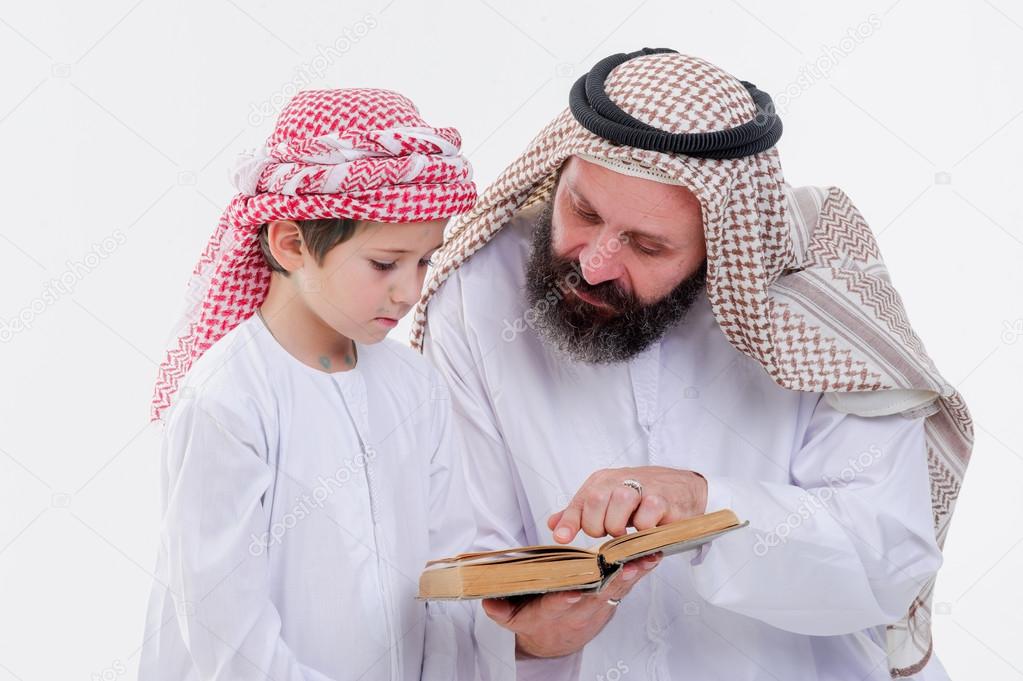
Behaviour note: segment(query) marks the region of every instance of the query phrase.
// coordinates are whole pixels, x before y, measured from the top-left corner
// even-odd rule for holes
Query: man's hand
[[[660,562],[660,554],[655,554],[626,564],[600,594],[575,591],[556,592],[528,598],[517,602],[511,599],[484,599],[482,608],[492,620],[516,633],[516,654],[520,657],[558,657],[576,652],[598,634],[612,616],[617,606],[611,605],[609,599],[622,600],[641,577],[649,573]]]
[[[608,535],[617,537],[625,534],[627,526],[642,530],[705,513],[707,498],[707,482],[701,475],[692,471],[663,467],[637,467],[597,470],[585,481],[566,508],[552,515],[548,520],[548,527],[554,531],[555,541],[563,544],[571,542],[581,529],[589,536],[599,538]],[[623,480],[637,480],[643,487],[642,495],[634,488],[624,485]]]

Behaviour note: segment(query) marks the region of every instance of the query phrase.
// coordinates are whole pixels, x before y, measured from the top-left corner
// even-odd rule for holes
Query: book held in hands
[[[425,600],[474,599],[517,596],[567,590],[600,591],[627,562],[658,552],[665,556],[695,549],[717,537],[745,526],[731,510],[725,509],[613,538],[596,547],[588,549],[565,545],[532,546],[494,551],[467,553],[428,562],[420,578],[418,598]]]

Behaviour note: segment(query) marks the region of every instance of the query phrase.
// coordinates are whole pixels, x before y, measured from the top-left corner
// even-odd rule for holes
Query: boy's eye
[[[387,271],[391,270],[395,267],[396,263],[394,262],[386,263],[374,260],[370,260],[372,266],[376,269],[380,271]]]
[[[432,256],[424,258],[420,260],[420,265],[426,267],[430,267],[436,264],[432,261]]]

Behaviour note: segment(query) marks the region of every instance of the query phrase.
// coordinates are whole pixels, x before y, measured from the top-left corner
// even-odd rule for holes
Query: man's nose
[[[624,269],[620,257],[624,244],[620,234],[612,230],[604,230],[580,252],[580,266],[583,277],[591,286],[621,278]]]

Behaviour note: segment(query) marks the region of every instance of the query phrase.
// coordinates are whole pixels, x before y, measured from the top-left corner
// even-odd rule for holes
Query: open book
[[[726,509],[614,538],[592,549],[569,546],[533,546],[495,551],[460,554],[456,556],[428,562],[420,578],[418,598],[426,600],[492,598],[572,590],[601,591],[626,562],[658,552],[668,555],[694,549],[718,536],[744,526],[732,511]]]

